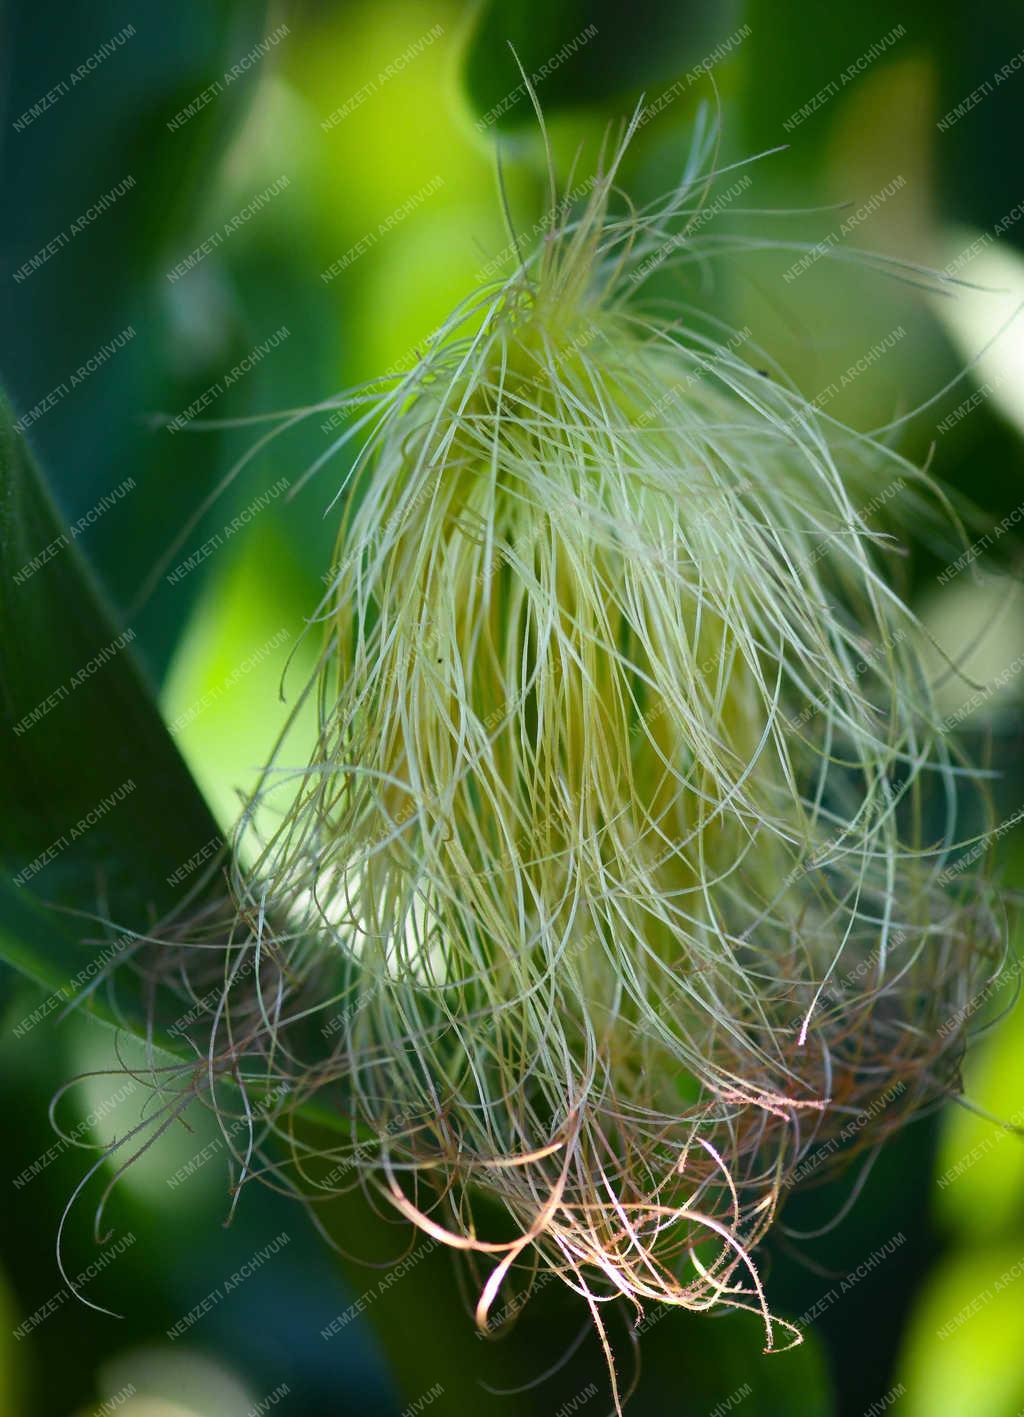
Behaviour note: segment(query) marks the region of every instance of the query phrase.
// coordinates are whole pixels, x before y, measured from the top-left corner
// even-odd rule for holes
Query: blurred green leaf
[[[23,1403],[23,1367],[12,1332],[18,1311],[5,1274],[0,1272],[0,1417],[16,1417],[25,1410]]]
[[[813,1331],[804,1331],[802,1342],[782,1352],[764,1353],[764,1326],[759,1316],[746,1313],[684,1313],[675,1310],[656,1320],[653,1331],[641,1339],[643,1368],[647,1377],[663,1384],[668,1408],[668,1395],[679,1380],[679,1353],[686,1353],[686,1413],[700,1414],[740,1410],[748,1417],[828,1417],[835,1409],[823,1344]],[[783,1330],[776,1331],[776,1342],[784,1344],[789,1340]]]
[[[699,62],[740,23],[741,7],[731,1],[713,8],[664,0],[636,0],[629,13],[630,43],[623,44],[621,8],[611,0],[588,3],[583,0],[515,0],[511,3],[484,3],[464,60],[464,81],[472,107],[482,118],[509,129],[536,121],[531,104],[519,86],[523,79],[508,47],[510,43],[535,87],[545,113],[575,105],[605,102],[625,91],[658,83]]]
[[[69,929],[54,922],[45,930],[38,900],[89,915],[102,915],[124,930],[141,930],[179,902],[182,891],[173,881],[174,872],[217,834],[217,827],[164,726],[130,648],[134,632],[117,625],[73,540],[59,519],[42,478],[4,403],[0,407],[0,656],[3,666],[0,717],[0,768],[8,805],[0,823],[0,856],[6,864],[0,948],[14,966],[52,983],[54,970],[83,960]]]
[[[944,1417],[1018,1417],[1024,1398],[1024,1374],[1020,1362],[1021,1339],[1024,1334],[1024,1265],[1019,1244],[972,1250],[946,1262],[931,1278],[916,1309],[900,1369],[899,1411],[907,1417],[931,1417],[940,1411]]]

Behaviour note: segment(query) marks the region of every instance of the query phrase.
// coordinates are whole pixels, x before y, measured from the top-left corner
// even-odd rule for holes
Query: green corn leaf
[[[141,932],[178,905],[188,887],[180,869],[218,838],[218,829],[162,721],[134,654],[132,628],[118,622],[60,517],[5,401],[0,407],[0,773],[4,794],[0,833],[3,888],[0,892],[0,955],[20,971],[53,988],[74,977],[124,932]]]

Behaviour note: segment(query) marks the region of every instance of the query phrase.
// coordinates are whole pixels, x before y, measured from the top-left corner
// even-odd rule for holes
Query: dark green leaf
[[[107,918],[122,930],[142,930],[180,902],[185,886],[174,874],[218,835],[218,829],[161,719],[132,652],[133,630],[115,621],[69,532],[58,516],[28,448],[3,403],[0,418],[0,775],[5,791],[5,808],[0,818],[0,851],[5,879],[3,914],[8,926],[0,948],[11,962],[44,980],[52,979],[54,940],[104,936],[95,924],[54,921],[54,933],[44,941],[41,923],[47,917],[30,908],[31,900]],[[35,969],[28,967],[35,949],[41,954]],[[30,931],[15,950],[10,940]]]
[[[594,4],[578,0],[492,0],[483,7],[465,57],[464,79],[472,107],[479,115],[501,127],[511,128],[535,121],[531,103],[519,87],[523,79],[508,46],[513,45],[546,113],[571,105],[602,103],[626,91],[655,87],[697,64],[740,23],[740,5],[731,3],[711,8],[660,0],[638,0],[629,10],[630,43],[622,43],[622,8],[609,0]]]

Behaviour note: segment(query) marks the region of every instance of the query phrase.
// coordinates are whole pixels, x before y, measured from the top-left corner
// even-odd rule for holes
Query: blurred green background
[[[262,5],[251,0],[93,1],[87,6],[9,4],[3,22],[2,380],[45,472],[66,526],[132,482],[85,527],[79,543],[104,589],[219,826],[226,829],[285,717],[279,687],[298,687],[311,651],[300,635],[329,563],[347,449],[287,497],[339,433],[324,410],[251,458],[219,499],[209,496],[265,426],[191,426],[311,405],[384,370],[401,367],[507,246],[494,171],[498,137],[515,225],[526,234],[543,209],[541,148],[507,40],[532,74],[560,54],[537,87],[562,168],[579,143],[592,159],[609,122],[670,93],[629,150],[622,183],[640,205],[678,181],[700,105],[722,103],[722,163],[786,145],[751,169],[753,185],[719,227],[795,243],[825,240],[866,203],[874,208],[836,243],[949,269],[968,285],[942,298],[854,263],[826,257],[787,281],[799,247],[658,275],[651,294],[672,295],[742,328],[813,398],[898,327],[900,340],[828,405],[863,430],[889,424],[962,379],[892,434],[897,446],[974,503],[981,532],[1013,514],[1024,495],[1024,324],[1012,322],[977,365],[963,371],[1024,300],[1024,185],[1017,156],[1024,102],[1020,5],[834,4],[644,0],[630,7],[573,0],[352,0]],[[548,1287],[500,1343],[475,1339],[469,1314],[474,1290],[445,1252],[428,1255],[380,1292],[408,1237],[354,1197],[334,1204],[328,1224],[349,1257],[334,1256],[297,1206],[259,1186],[246,1187],[229,1223],[223,1155],[175,1179],[215,1136],[200,1123],[168,1132],[114,1193],[105,1246],[91,1238],[92,1187],[65,1241],[72,1275],[121,1243],[85,1291],[118,1319],[62,1298],[54,1244],[62,1210],[94,1154],[81,1148],[122,1134],[138,1120],[142,1096],[109,1075],[116,1035],[82,1013],[23,1024],[45,995],[6,970],[0,1075],[7,1129],[0,1281],[0,1416],[241,1417],[245,1414],[564,1413],[610,1409],[604,1362],[581,1305]],[[671,1315],[650,1327],[634,1360],[627,1314],[611,1324],[624,1382],[640,1361],[635,1414],[843,1417],[892,1410],[914,1417],[1014,1417],[1024,1406],[1024,1283],[999,1280],[1024,1262],[1024,1145],[991,1120],[953,1108],[922,1120],[886,1149],[856,1193],[854,1177],[795,1196],[761,1262],[773,1308],[793,1318],[819,1307],[800,1349],[765,1359],[754,1319]],[[937,586],[955,542],[915,546],[906,572],[922,620],[979,684],[993,685],[1024,648],[1024,604],[1011,532],[987,558],[985,577]],[[971,751],[989,760],[1000,821],[1023,800],[1021,681],[1014,676],[972,708],[958,679],[942,689]],[[1012,1015],[977,1044],[966,1069],[967,1092],[983,1111],[1024,1121],[1024,1015],[1008,988],[997,1003]],[[275,1254],[175,1339],[172,1326],[283,1233]],[[55,1144],[46,1106],[67,1077],[93,1068],[100,1074],[62,1098],[57,1116],[80,1145]],[[102,196],[126,190],[34,268],[31,260]],[[1024,876],[1018,830],[999,838],[1000,870],[1019,887]],[[219,535],[223,544],[172,585],[162,574]],[[887,1244],[893,1252],[827,1305],[821,1298]],[[380,1296],[328,1341],[320,1331],[371,1289]],[[849,1204],[838,1229],[812,1235]],[[250,203],[253,213],[210,244]]]

